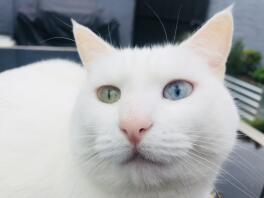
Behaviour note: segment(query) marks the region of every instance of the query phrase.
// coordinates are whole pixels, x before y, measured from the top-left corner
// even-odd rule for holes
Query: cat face
[[[122,49],[115,49],[84,27],[74,22],[74,33],[79,53],[84,65],[87,69],[87,81],[79,96],[74,113],[74,139],[75,151],[84,172],[96,182],[114,189],[132,189],[145,190],[174,187],[180,184],[194,184],[202,181],[210,185],[221,164],[232,148],[238,123],[238,116],[233,100],[223,84],[224,66],[231,46],[233,24],[230,10],[225,10],[215,16],[190,38],[179,45],[167,45],[148,48]]]

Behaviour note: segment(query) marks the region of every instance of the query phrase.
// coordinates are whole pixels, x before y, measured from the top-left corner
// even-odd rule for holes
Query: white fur
[[[7,198],[137,198],[208,198],[221,165],[233,147],[239,119],[235,105],[223,82],[224,65],[231,45],[233,25],[230,9],[217,15],[188,41],[181,45],[169,45],[138,49],[114,49],[81,25],[74,24],[74,32],[78,49],[87,70],[82,69],[78,64],[63,60],[53,60],[40,62],[0,74],[0,197]],[[123,163],[132,155],[133,147],[118,127],[120,120],[135,118],[139,116],[153,120],[151,128],[137,147],[140,153],[156,163]],[[186,80],[193,84],[193,91],[190,96],[180,100],[172,101],[164,98],[162,93],[165,86],[173,80]],[[106,104],[97,99],[96,89],[104,85],[113,85],[121,90],[121,99],[112,104]],[[216,44],[205,45],[209,41],[217,40]],[[221,54],[221,61],[213,61]]]
[[[86,198],[91,197],[100,198],[113,197],[117,198],[130,197],[175,197],[179,198],[190,197],[207,197],[212,186],[220,165],[226,157],[232,147],[235,137],[238,120],[236,109],[231,97],[221,81],[211,73],[208,65],[196,55],[186,49],[173,46],[151,48],[119,50],[114,54],[94,63],[95,67],[91,67],[86,81],[86,72],[76,64],[61,60],[54,60],[36,63],[22,68],[5,72],[0,75],[0,197],[16,198],[55,197],[66,198],[71,197]],[[143,140],[140,149],[154,159],[166,162],[166,167],[145,166],[137,167],[120,165],[121,161],[126,159],[131,152],[131,146],[118,128],[118,121],[121,116],[134,116],[141,114],[151,116],[155,125]],[[172,79],[184,79],[193,82],[195,86],[193,93],[187,98],[177,101],[168,101],[162,97],[162,89]],[[96,98],[95,89],[103,84],[109,84],[117,86],[121,89],[122,95],[120,101],[111,105],[102,103]],[[80,88],[81,92],[76,105],[74,116],[74,131],[69,132],[70,115]],[[187,153],[193,150],[204,153],[203,157],[206,161],[195,159]],[[73,140],[73,151],[69,140]],[[99,154],[88,160],[95,153]],[[85,86],[81,89],[83,82]]]
[[[233,146],[238,122],[237,112],[233,100],[224,86],[222,81],[217,78],[206,63],[191,51],[180,46],[166,46],[149,49],[124,49],[94,63],[95,67],[91,67],[88,73],[88,80],[79,97],[75,111],[75,127],[73,133],[75,148],[75,156],[79,157],[82,169],[97,186],[109,193],[114,192],[114,197],[197,197],[207,197],[212,188],[213,182],[221,164]],[[157,161],[165,162],[165,167],[145,166],[122,166],[121,163],[131,155],[132,147],[120,131],[118,124],[120,118],[129,117],[135,117],[139,115],[146,115],[152,118],[154,124],[151,130],[144,138],[139,147],[140,151]],[[165,85],[175,79],[182,79],[192,82],[195,86],[192,96],[179,101],[168,101],[162,97],[162,91]],[[100,102],[95,95],[96,88],[104,84],[109,84],[119,87],[122,93],[120,101],[111,105]],[[198,156],[198,160],[188,153],[195,152]]]

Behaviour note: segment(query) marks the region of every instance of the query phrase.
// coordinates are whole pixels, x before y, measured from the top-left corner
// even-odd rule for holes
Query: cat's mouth
[[[134,151],[132,155],[121,164],[123,165],[127,165],[131,164],[138,165],[142,165],[159,166],[164,166],[164,164],[162,162],[153,160],[148,158],[143,154],[137,151]]]

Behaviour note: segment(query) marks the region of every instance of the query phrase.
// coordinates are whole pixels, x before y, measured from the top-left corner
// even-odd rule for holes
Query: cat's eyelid
[[[198,83],[195,81],[183,78],[175,78],[177,79],[173,79],[169,81],[166,82],[168,83],[165,83],[164,87],[169,84],[176,82],[182,82],[180,81],[186,82],[192,85],[193,89],[194,88],[196,87]]]
[[[95,91],[99,90],[101,88],[105,87],[116,88],[120,90],[121,90],[119,87],[113,84],[101,84],[103,85],[99,85],[94,88]]]

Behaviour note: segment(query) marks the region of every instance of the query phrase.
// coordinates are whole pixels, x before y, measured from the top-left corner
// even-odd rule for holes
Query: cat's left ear
[[[72,20],[73,28],[73,32],[78,52],[84,67],[88,68],[90,65],[92,61],[114,51],[115,49],[109,44],[102,39],[89,29],[88,28],[77,23],[76,21]]]
[[[214,73],[223,80],[225,73],[225,67],[226,63],[231,47],[232,43],[233,31],[233,24],[232,5],[230,7],[218,13],[214,16],[201,28],[193,35],[188,39],[182,43],[182,46],[186,47],[191,50],[192,50],[197,54],[207,61],[208,65],[212,68]]]

